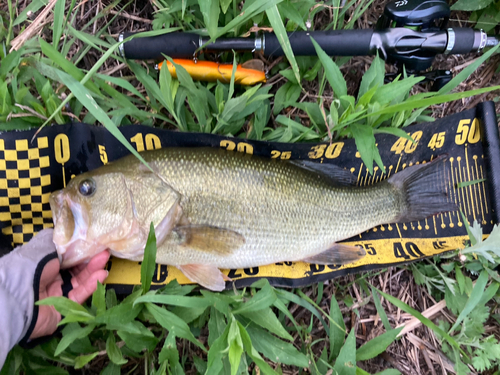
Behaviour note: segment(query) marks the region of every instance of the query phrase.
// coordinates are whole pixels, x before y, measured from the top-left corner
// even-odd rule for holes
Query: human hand
[[[73,288],[68,294],[68,298],[80,304],[84,303],[93,293],[97,287],[97,281],[103,283],[109,273],[104,268],[110,256],[109,252],[105,251],[94,256],[87,264],[83,264],[76,266],[69,270],[72,276],[71,283]],[[58,258],[49,261],[43,269],[40,280],[39,295],[39,300],[55,296],[62,296],[62,287],[63,281],[60,272],[60,263]],[[39,305],[37,321],[30,338],[31,339],[53,334],[57,330],[57,325],[61,319],[60,313],[53,306]]]

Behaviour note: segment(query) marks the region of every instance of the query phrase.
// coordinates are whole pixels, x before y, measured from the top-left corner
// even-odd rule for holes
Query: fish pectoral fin
[[[206,288],[210,290],[217,291],[223,291],[225,288],[225,281],[227,277],[216,267],[212,265],[194,264],[189,264],[185,265],[177,266],[177,267],[184,275],[192,281],[197,283]]]
[[[173,229],[181,237],[182,241],[179,245],[205,252],[214,253],[220,255],[229,255],[246,243],[245,242],[245,238],[239,233],[228,229],[211,226],[201,225],[190,225],[186,226],[179,226]]]
[[[354,262],[361,259],[366,255],[366,251],[362,248],[357,246],[353,246],[335,243],[332,247],[320,253],[310,257],[303,259],[303,261],[308,263],[328,265],[329,264],[346,264]]]

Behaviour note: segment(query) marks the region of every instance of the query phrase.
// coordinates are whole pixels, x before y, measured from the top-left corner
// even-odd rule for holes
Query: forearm
[[[8,353],[12,347],[22,340],[26,341],[33,330],[37,318],[38,308],[34,308],[34,304],[38,299],[39,283],[42,270],[47,262],[57,257],[53,246],[46,246],[52,242],[46,236],[52,237],[52,231],[42,231],[28,244],[18,248],[0,259],[0,368],[2,367]]]

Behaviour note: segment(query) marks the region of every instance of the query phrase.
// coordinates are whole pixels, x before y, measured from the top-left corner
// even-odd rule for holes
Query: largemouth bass
[[[349,172],[337,167],[305,161],[282,161],[211,148],[166,148],[142,153],[152,171],[131,155],[92,171],[73,178],[63,190],[53,193],[50,200],[55,225],[54,240],[63,267],[69,267],[86,261],[99,252],[109,249],[114,256],[134,260],[142,260],[150,224],[154,223],[157,240],[157,262],[176,266],[191,280],[211,290],[224,290],[227,279],[218,269],[246,268],[286,261],[303,261],[319,264],[344,264],[356,261],[366,255],[363,249],[336,243],[378,225],[421,220],[434,214],[455,210],[455,205],[448,201],[444,173],[444,156],[429,163],[412,166],[375,185],[367,187],[345,186],[345,181],[354,178]]]

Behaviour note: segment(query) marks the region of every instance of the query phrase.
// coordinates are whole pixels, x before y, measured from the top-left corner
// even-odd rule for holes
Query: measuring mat
[[[357,152],[354,140],[320,144],[294,144],[263,142],[205,134],[177,132],[137,125],[124,126],[119,129],[138,151],[163,147],[221,147],[233,152],[241,152],[279,159],[306,159],[325,164],[330,163],[341,166],[355,175],[359,186],[374,184],[412,165],[430,161],[440,155],[447,154],[449,158],[446,164],[449,198],[456,203],[470,225],[476,219],[483,227],[483,233],[489,234],[497,220],[500,200],[500,151],[495,108],[491,102],[480,103],[476,108],[429,123],[410,126],[404,129],[416,142],[386,134],[378,134],[376,138],[385,170],[375,166],[371,175]],[[0,250],[4,253],[30,240],[35,233],[52,225],[49,197],[52,191],[61,189],[73,176],[94,169],[128,154],[124,146],[104,128],[78,123],[46,127],[33,139],[37,130],[0,133]],[[247,269],[228,270],[224,271],[241,288],[263,277],[267,277],[272,285],[298,287],[350,273],[376,269],[412,261],[462,247],[469,238],[462,217],[458,211],[442,214],[420,221],[379,226],[343,242],[364,247],[367,255],[358,262],[345,265],[318,265],[299,262],[287,262]],[[129,292],[134,285],[140,284],[140,263],[114,258],[110,262],[107,283],[122,292]],[[177,268],[158,264],[152,284],[161,285],[176,279],[181,284],[191,283]]]

